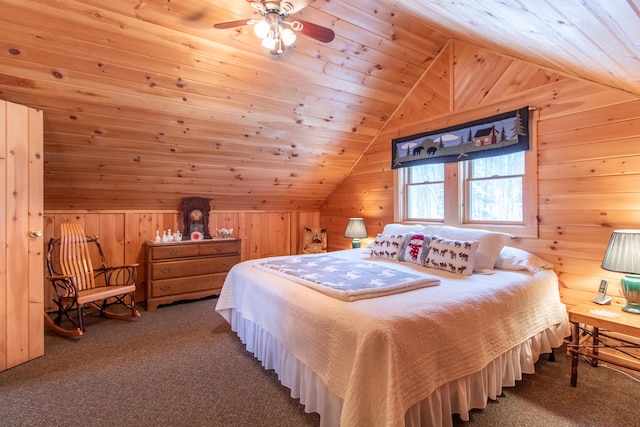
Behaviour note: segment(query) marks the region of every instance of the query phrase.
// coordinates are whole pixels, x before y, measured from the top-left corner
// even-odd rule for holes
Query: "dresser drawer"
[[[199,245],[194,245],[190,244],[186,245],[175,244],[177,245],[159,246],[150,248],[151,252],[151,259],[154,260],[170,259],[174,258],[191,257],[197,257],[199,254]]]
[[[203,258],[191,259],[176,261],[170,261],[159,263],[154,263],[151,267],[151,280],[165,279],[201,275],[224,272],[228,271],[231,267],[240,261],[240,256],[236,256]]]
[[[236,240],[231,240],[227,241],[221,240],[223,241],[216,241],[213,243],[207,244],[203,244],[199,245],[200,249],[199,250],[201,256],[213,255],[228,254],[236,254],[240,252],[240,242]]]
[[[221,289],[227,273],[226,272],[216,274],[195,276],[161,280],[153,280],[151,288],[152,297],[158,297],[183,294],[194,292],[209,290]]]

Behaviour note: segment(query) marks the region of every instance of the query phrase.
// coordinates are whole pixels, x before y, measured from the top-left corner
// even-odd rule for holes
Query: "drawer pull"
[[[172,270],[169,268],[161,268],[160,271],[165,274],[169,273]]]
[[[217,252],[221,252],[223,249],[223,247],[217,246],[219,247],[215,247],[215,249]]]
[[[166,285],[164,286],[162,286],[161,289],[163,291],[168,291],[170,288],[170,286]]]
[[[170,255],[177,255],[178,253],[179,252],[175,249],[170,249],[169,252]]]

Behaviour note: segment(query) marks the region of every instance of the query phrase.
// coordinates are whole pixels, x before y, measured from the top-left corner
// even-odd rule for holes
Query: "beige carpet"
[[[318,426],[318,414],[306,414],[298,401],[289,397],[289,390],[281,385],[272,371],[265,371],[260,364],[244,347],[225,321],[214,310],[216,298],[161,307],[152,313],[141,310],[142,317],[128,321],[109,320],[92,316],[87,321],[87,333],[80,339],[65,339],[46,331],[45,356],[0,373],[0,426],[106,426],[127,425],[151,426]],[[470,424],[454,419],[454,426],[623,426],[639,425],[640,384],[627,376],[605,368],[592,368],[585,363],[581,363],[577,389],[569,386],[570,360],[557,351],[557,362],[551,363],[544,358],[537,363],[537,375],[527,376],[514,388],[505,389],[504,395],[483,410],[473,411]]]

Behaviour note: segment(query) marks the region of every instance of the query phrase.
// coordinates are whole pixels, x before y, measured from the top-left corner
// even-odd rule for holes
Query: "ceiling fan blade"
[[[217,29],[225,29],[246,25],[252,24],[256,23],[254,19],[243,19],[241,20],[233,21],[221,23],[214,24],[213,27]]]
[[[299,19],[295,20],[299,22],[304,26],[298,32],[304,35],[325,43],[331,42],[335,37],[334,31],[328,28]]]

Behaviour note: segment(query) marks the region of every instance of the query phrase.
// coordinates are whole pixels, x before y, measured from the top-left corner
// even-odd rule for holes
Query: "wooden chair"
[[[126,319],[141,316],[135,306],[135,293],[138,264],[113,267],[108,266],[101,246],[97,238],[86,236],[80,224],[64,223],[61,227],[61,238],[49,240],[46,263],[49,274],[48,279],[54,287],[54,300],[57,310],[50,315],[45,312],[45,321],[58,333],[65,336],[81,336],[85,330],[84,316],[86,307],[96,310],[104,317]],[[126,309],[115,312],[107,309],[116,304]],[[92,256],[101,263],[98,268],[93,267]],[[71,323],[72,328],[65,328],[62,324],[64,319],[66,323]]]

